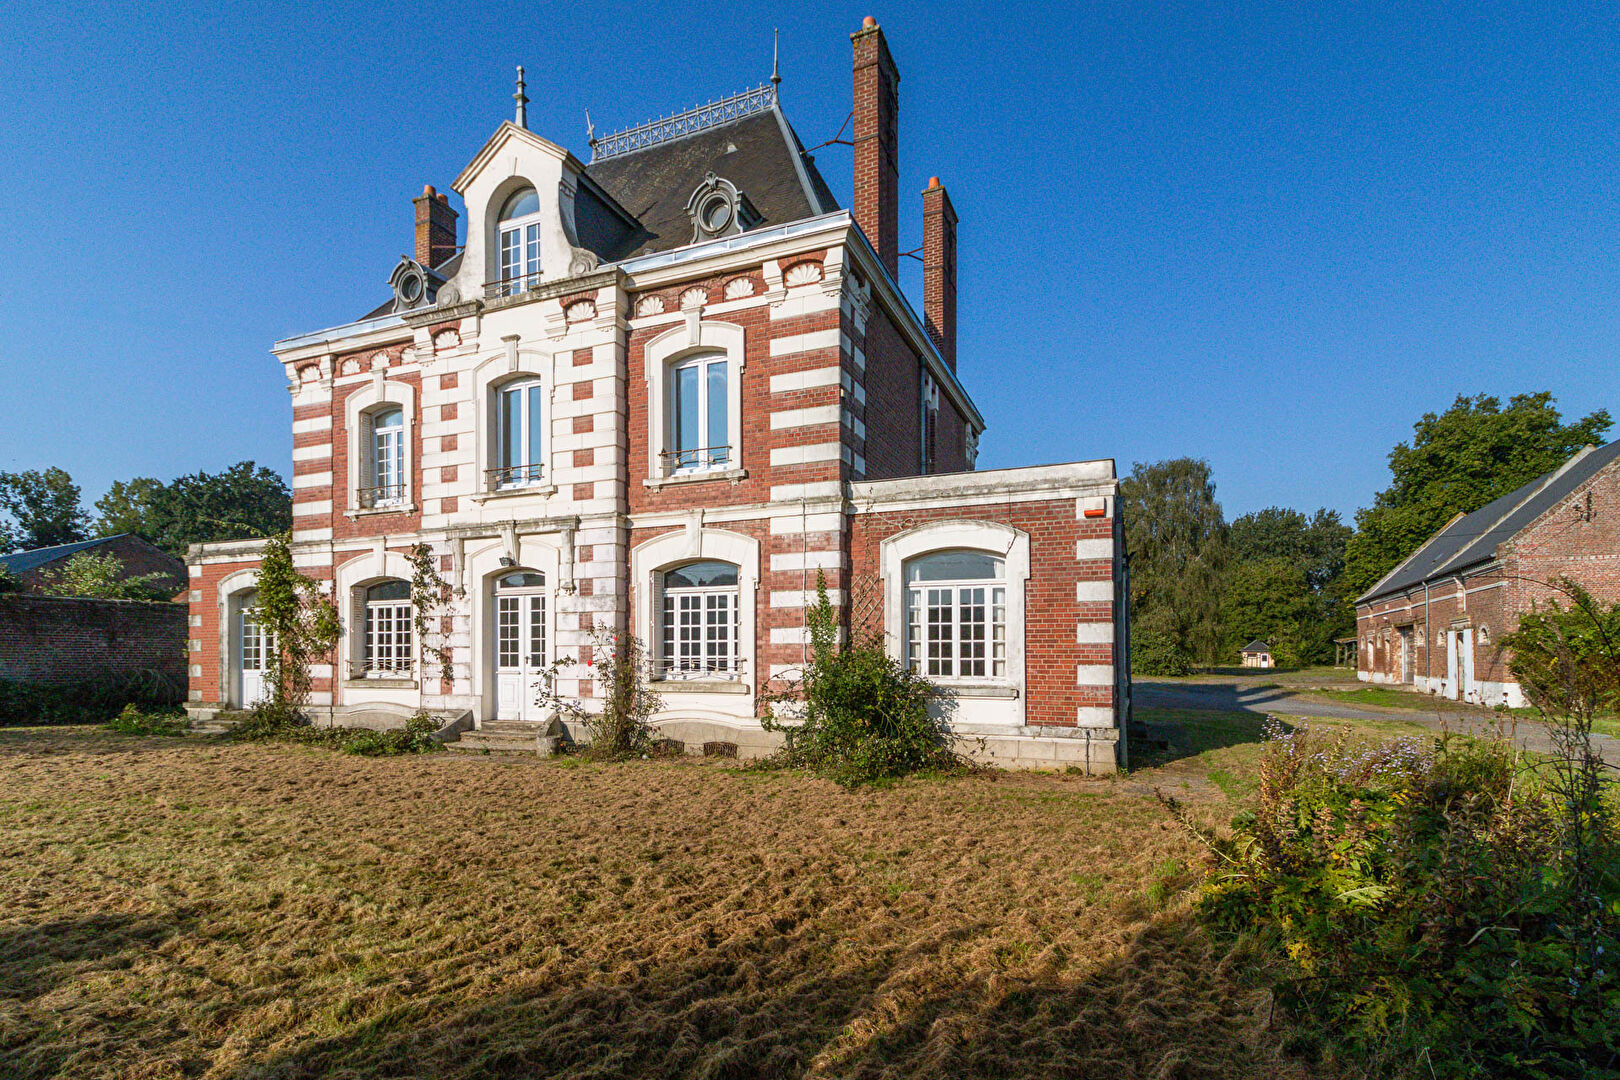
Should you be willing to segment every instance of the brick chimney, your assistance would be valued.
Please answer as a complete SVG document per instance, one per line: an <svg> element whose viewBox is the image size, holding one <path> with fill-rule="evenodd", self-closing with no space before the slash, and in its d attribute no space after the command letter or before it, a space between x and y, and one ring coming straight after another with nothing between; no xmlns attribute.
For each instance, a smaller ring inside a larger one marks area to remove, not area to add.
<svg viewBox="0 0 1620 1080"><path fill-rule="evenodd" d="M923 192L923 291L925 325L929 336L952 371L956 369L956 315L957 215L946 190L937 177L931 177L928 188Z"/></svg>
<svg viewBox="0 0 1620 1080"><path fill-rule="evenodd" d="M851 35L853 50L853 99L854 217L891 276L898 280L898 206L897 87L900 79L882 31L874 18L867 16L860 30Z"/></svg>
<svg viewBox="0 0 1620 1080"><path fill-rule="evenodd" d="M457 222L459 215L449 204L446 195L436 192L432 185L426 185L421 196L413 200L415 208L415 260L423 266L432 269L456 253L457 247Z"/></svg>

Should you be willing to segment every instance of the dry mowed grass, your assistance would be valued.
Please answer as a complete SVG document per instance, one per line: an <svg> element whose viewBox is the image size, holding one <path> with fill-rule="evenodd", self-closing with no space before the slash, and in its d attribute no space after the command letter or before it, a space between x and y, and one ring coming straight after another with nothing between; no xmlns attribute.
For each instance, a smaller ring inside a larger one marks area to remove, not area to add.
<svg viewBox="0 0 1620 1080"><path fill-rule="evenodd" d="M1302 1065L1277 1056L1268 999L1186 919L1184 892L1199 855L1154 803L1141 777L1115 782L1058 776L969 777L850 792L802 775L754 773L716 762L640 762L622 765L427 757L365 760L316 750L35 729L0 733L0 1072L8 1080L38 1077L1084 1077L1305 1076ZM1194 784L1194 812L1219 821L1232 812L1226 794Z"/></svg>

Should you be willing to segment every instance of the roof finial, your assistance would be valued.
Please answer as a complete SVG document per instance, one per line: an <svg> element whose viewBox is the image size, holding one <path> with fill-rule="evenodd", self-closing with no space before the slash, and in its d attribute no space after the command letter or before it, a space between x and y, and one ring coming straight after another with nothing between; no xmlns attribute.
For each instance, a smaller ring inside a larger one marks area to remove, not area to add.
<svg viewBox="0 0 1620 1080"><path fill-rule="evenodd" d="M779 87L782 80L779 71L779 29L773 29L773 69L770 81L774 86Z"/></svg>
<svg viewBox="0 0 1620 1080"><path fill-rule="evenodd" d="M513 96L516 103L516 111L515 124L520 128L527 129L526 116L526 105L529 100L525 93L524 68L520 64L517 68L516 91Z"/></svg>
<svg viewBox="0 0 1620 1080"><path fill-rule="evenodd" d="M597 141L594 132L594 126L587 107L585 110L585 116L587 123L587 136L588 144L594 151Z"/></svg>

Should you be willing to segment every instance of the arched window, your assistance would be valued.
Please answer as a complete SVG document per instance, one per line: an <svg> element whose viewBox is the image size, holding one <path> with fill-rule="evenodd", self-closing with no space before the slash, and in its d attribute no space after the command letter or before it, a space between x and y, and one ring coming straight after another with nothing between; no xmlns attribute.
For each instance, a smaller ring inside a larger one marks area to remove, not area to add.
<svg viewBox="0 0 1620 1080"><path fill-rule="evenodd" d="M906 607L906 661L911 670L932 678L957 679L1000 679L1006 677L1007 650L1005 562L1000 558L976 550L939 551L914 558L905 563Z"/></svg>
<svg viewBox="0 0 1620 1080"><path fill-rule="evenodd" d="M659 668L664 678L737 678L740 673L739 646L740 595L738 566L726 562L707 560L687 564L663 573L662 647Z"/></svg>
<svg viewBox="0 0 1620 1080"><path fill-rule="evenodd" d="M677 360L672 364L669 385L669 444L664 454L667 473L682 473L728 468L734 458L730 444L728 359L724 353L706 353Z"/></svg>
<svg viewBox="0 0 1620 1080"><path fill-rule="evenodd" d="M523 379L502 384L494 390L496 415L495 466L491 471L492 486L499 489L531 486L542 482L544 470L544 395L542 383L537 379Z"/></svg>
<svg viewBox="0 0 1620 1080"><path fill-rule="evenodd" d="M368 417L369 439L369 457L366 480L370 482L362 486L360 493L361 505L367 507L395 506L404 502L405 494L404 462L405 458L403 409L396 407L388 407L371 412Z"/></svg>
<svg viewBox="0 0 1620 1080"><path fill-rule="evenodd" d="M514 295L533 288L537 284L541 270L541 228L539 200L535 189L527 187L514 193L504 203L498 219L499 278L501 295Z"/></svg>
<svg viewBox="0 0 1620 1080"><path fill-rule="evenodd" d="M408 677L413 668L413 621L409 582L397 579L391 579L371 585L364 590L364 631L362 643L362 673L367 677Z"/></svg>

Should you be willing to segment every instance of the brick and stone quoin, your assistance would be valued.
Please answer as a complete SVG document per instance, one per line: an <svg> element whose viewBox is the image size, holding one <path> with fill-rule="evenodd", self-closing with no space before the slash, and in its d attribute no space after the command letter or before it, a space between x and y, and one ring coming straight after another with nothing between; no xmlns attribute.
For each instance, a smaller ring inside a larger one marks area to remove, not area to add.
<svg viewBox="0 0 1620 1080"><path fill-rule="evenodd" d="M747 756L775 745L759 723L763 692L790 684L807 656L805 613L820 574L845 618L882 630L888 649L952 692L948 716L970 751L1011 766L1111 770L1122 762L1129 702L1122 538L1112 460L975 472L982 418L956 374L956 212L937 178L922 192L924 303L920 319L898 288L898 72L881 30L871 19L853 37L854 210L841 210L784 114L774 82L708 107L592 140L589 163L525 128L521 82L517 122L503 123L453 184L468 210L464 238L457 213L431 186L415 201L415 253L393 270L394 297L353 323L277 343L292 397L294 560L333 591L346 632L334 656L314 668L313 712L330 724L394 724L418 709L468 715L476 727L540 724L539 670L567 657L558 690L589 703L601 631L628 629L644 640L664 708L655 721L663 735L687 743L732 742ZM191 551L190 708L201 717L262 695L265 642L252 618L258 543L202 544ZM418 542L429 545L453 591L425 642L414 640L407 554ZM449 649L448 678L426 652Z"/></svg>

